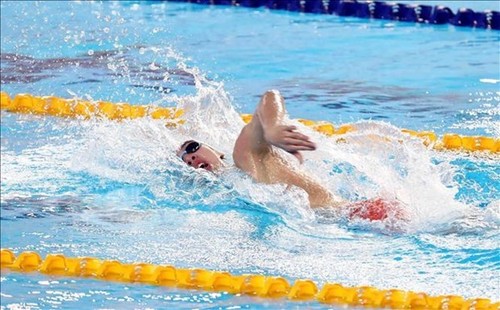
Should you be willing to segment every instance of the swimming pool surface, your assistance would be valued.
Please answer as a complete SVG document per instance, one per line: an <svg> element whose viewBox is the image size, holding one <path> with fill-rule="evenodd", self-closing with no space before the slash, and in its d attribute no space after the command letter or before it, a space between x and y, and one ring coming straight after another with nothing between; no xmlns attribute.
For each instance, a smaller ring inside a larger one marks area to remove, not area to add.
<svg viewBox="0 0 500 310"><path fill-rule="evenodd" d="M72 120L1 112L1 246L17 251L34 250L43 254L52 253L189 267L284 276L288 279L311 278L317 283L336 282L346 285L421 291L433 295L453 294L499 300L500 258L499 155L436 152L400 133L400 128L498 137L500 108L499 31L449 26L436 26L242 8L167 2L1 2L1 89L11 95L26 93L167 106L178 105L186 110L189 122L178 129L167 129L161 120L141 119L118 122ZM402 199L411 215L410 223L393 223L398 231L388 229L389 223L368 223L310 211L304 193L295 189L286 192L283 186L256 184L234 168L225 169L220 175L191 171L173 153L185 138L200 139L231 155L233 142L243 125L238 113L252 113L262 93L268 89L279 89L286 100L291 119L300 118L355 124L359 130L346 136L350 143L342 144L303 128L319 145L317 152L305 154L304 168L337 194L351 200L381 196ZM1 271L1 309L16 308L180 308L323 308L318 302L300 303L225 294Z"/></svg>

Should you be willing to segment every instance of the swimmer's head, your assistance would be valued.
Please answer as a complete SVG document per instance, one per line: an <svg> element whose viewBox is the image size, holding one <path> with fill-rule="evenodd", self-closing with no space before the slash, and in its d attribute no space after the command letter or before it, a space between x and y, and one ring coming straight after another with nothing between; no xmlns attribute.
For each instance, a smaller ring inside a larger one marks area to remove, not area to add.
<svg viewBox="0 0 500 310"><path fill-rule="evenodd" d="M190 166L194 167L195 169L200 168L210 171L216 170L223 166L223 160L224 156L222 153L218 152L211 147L193 140L188 140L183 143L177 152L177 154L184 162Z"/></svg>

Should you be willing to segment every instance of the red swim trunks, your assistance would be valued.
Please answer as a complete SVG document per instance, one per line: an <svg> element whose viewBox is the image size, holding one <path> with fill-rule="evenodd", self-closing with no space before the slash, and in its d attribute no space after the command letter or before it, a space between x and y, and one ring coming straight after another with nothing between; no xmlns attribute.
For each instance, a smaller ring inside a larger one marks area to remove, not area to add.
<svg viewBox="0 0 500 310"><path fill-rule="evenodd" d="M353 203L348 205L349 213L349 218L359 218L372 221L379 220L383 220L389 217L402 220L407 219L406 214L400 204L397 200L391 201L385 200L381 198L376 198L374 199L366 200Z"/></svg>

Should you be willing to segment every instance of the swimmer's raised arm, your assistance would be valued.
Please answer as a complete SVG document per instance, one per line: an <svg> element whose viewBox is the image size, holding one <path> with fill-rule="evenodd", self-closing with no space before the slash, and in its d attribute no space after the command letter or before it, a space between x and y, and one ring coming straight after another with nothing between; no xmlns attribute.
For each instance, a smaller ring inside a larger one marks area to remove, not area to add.
<svg viewBox="0 0 500 310"><path fill-rule="evenodd" d="M252 119L252 124L254 128L253 133L253 139L251 139L252 147L255 151L265 153L269 151L271 145L278 147L294 155L301 163L303 160L300 151L311 151L316 149L316 145L305 135L297 131L296 127L292 125L288 125L284 124L284 119L286 112L284 100L278 91L272 90L264 93Z"/></svg>
<svg viewBox="0 0 500 310"><path fill-rule="evenodd" d="M263 96L255 112L251 122L244 127L236 141L233 153L233 158L236 166L252 176L256 181L266 183L280 183L300 187L308 193L311 206L316 207L320 206L335 205L332 194L316 180L290 163L273 149L273 145L292 154L302 162L301 151L311 151L316 149L315 144L307 136L297 132L295 126L284 125L284 120L286 111L283 99L277 91L267 91Z"/></svg>

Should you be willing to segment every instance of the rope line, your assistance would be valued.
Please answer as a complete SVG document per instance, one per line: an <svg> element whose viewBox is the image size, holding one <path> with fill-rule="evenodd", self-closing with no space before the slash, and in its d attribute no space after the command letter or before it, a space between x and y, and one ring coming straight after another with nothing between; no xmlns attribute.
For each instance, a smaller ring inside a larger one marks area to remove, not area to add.
<svg viewBox="0 0 500 310"><path fill-rule="evenodd" d="M100 118L114 120L132 119L146 117L165 120L168 127L173 127L183 124L186 120L181 118L185 112L181 109L170 107L161 107L149 105L133 105L126 103L113 103L105 101L92 102L79 99L65 99L53 96L46 96L42 97L29 94L17 94L12 100L6 92L0 92L0 108L9 112L56 116L60 117L85 119L94 118ZM500 153L500 139L486 136L465 136L446 132L440 139L433 131L418 131L406 129L400 131L413 137L420 138L426 146L431 147L436 150L447 150L471 152L476 151L488 151L492 153ZM328 122L303 119L298 119L302 124L328 136L339 136L356 130L355 126L348 124L344 124L337 127ZM250 122L253 114L241 114L242 120L246 123Z"/></svg>
<svg viewBox="0 0 500 310"><path fill-rule="evenodd" d="M349 16L361 18L392 20L406 22L433 24L450 24L456 26L482 28L500 30L500 12L496 11L488 10L481 12L476 12L471 9L465 8L459 8L455 14L449 7L438 5L435 6L365 0L249 0L166 0L176 2L187 2L208 5L227 5L248 7L253 8L264 7L270 9L319 14L335 14L339 16Z"/></svg>
<svg viewBox="0 0 500 310"><path fill-rule="evenodd" d="M108 281L124 282L209 291L227 292L233 294L242 294L267 298L285 298L292 301L311 301L315 300L321 303L374 308L409 309L427 309L496 310L500 309L500 302L493 302L489 299L483 298L467 299L457 295L447 295L433 296L423 293L396 289L382 290L369 286L350 287L335 283L324 284L321 289L313 280L303 279L296 280L292 286L285 278L258 274L235 275L224 271L215 271L197 268L187 269L179 268L169 265L156 265L145 263L124 264L116 260L103 260L91 257L67 257L62 254L47 254L44 260L37 252L29 251L22 252L16 257L11 249L1 249L1 268L19 272L37 272L48 275L92 278Z"/></svg>

